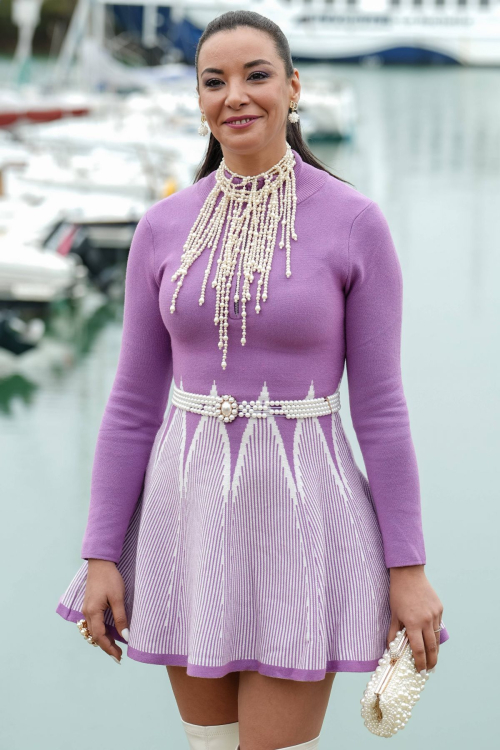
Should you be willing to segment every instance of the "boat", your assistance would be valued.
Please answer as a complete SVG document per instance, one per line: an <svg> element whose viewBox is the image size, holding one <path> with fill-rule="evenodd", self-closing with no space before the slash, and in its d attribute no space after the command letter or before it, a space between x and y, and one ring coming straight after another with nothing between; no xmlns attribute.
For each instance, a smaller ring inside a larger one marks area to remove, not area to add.
<svg viewBox="0 0 500 750"><path fill-rule="evenodd" d="M500 0L388 0L275 0L250 0L245 5L245 9L262 13L279 24L288 39L294 60L378 64L453 64L477 66L500 66ZM177 36L188 61L193 62L197 40L209 21L226 11L235 9L231 1L185 0L171 15L179 25Z"/></svg>
<svg viewBox="0 0 500 750"><path fill-rule="evenodd" d="M0 234L0 307L17 305L36 304L46 305L60 299L72 297L81 290L81 282L86 276L86 271L79 258L72 254L66 257L50 252L44 252L42 248L23 242L16 231Z"/></svg>
<svg viewBox="0 0 500 750"><path fill-rule="evenodd" d="M294 61L312 61L379 64L443 64L479 66L500 66L500 0L248 0L244 9L259 12L277 23L287 37ZM170 4L165 0L160 6L169 8L168 47L172 43L181 51L186 62L192 64L200 35L210 21L225 12L235 9L233 0L184 0ZM105 39L105 15L102 9L109 4L106 0L79 0L61 56L63 63L78 44L82 29L91 17L93 33L100 41ZM142 25L138 30L151 46L158 44L155 15L159 0L126 0L129 6L144 6Z"/></svg>
<svg viewBox="0 0 500 750"><path fill-rule="evenodd" d="M40 10L43 0L12 0L12 21L18 28L18 39L11 65L11 86L4 86L0 92L0 128L10 127L19 122L46 122L69 116L85 116L91 109L92 103L84 92L48 92L42 87L29 85L29 68L31 60L33 37L40 18Z"/></svg>
<svg viewBox="0 0 500 750"><path fill-rule="evenodd" d="M24 86L17 90L6 88L0 91L0 128L6 128L22 122L31 123L39 123L51 121L66 117L80 117L90 113L95 103L86 93L72 92L62 92L55 94L47 94L32 86Z"/></svg>

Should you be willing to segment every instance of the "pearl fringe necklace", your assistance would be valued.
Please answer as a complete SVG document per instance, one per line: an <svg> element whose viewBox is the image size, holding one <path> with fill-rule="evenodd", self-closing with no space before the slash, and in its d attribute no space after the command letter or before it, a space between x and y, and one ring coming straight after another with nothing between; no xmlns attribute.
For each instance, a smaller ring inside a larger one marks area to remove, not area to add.
<svg viewBox="0 0 500 750"><path fill-rule="evenodd" d="M216 182L206 199L190 231L183 248L180 267L171 277L174 282L180 277L173 295L170 312L175 312L175 302L188 269L207 246L212 248L202 285L199 305L205 302L205 291L214 256L226 217L227 221L215 278L211 286L216 289L216 306L214 324L219 324L219 348L223 350L221 366L225 370L228 344L228 305L235 268L238 262L237 281L234 302L240 301L240 278L243 272L243 288L241 293L242 345L246 344L246 302L251 299L250 288L255 272L260 274L257 287L255 312L260 313L260 299L267 301L268 280L280 221L283 225L279 248L286 246L286 276L290 278L290 237L297 241L294 225L296 209L295 155L287 142L285 155L271 169L254 176L243 176L228 169L223 158L216 172ZM258 181L264 177L264 185L258 189ZM219 204L215 206L219 192L223 194ZM237 184L233 183L235 177L242 181Z"/></svg>

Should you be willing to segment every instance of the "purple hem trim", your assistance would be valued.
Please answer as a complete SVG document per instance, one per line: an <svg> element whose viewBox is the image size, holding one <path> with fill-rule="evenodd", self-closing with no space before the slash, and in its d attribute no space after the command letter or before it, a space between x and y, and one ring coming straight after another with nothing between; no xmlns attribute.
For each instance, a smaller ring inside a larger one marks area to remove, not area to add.
<svg viewBox="0 0 500 750"><path fill-rule="evenodd" d="M190 676L220 678L231 672L248 670L256 671L266 676L304 681L318 681L324 679L326 672L374 672L378 664L378 659L368 661L328 660L325 670L309 670L290 668L285 668L264 664L254 659L245 659L235 660L218 667L210 667L189 663L187 655L169 654L153 654L140 651L127 645L127 656L138 662L165 666L169 665L187 667L187 674ZM70 609L60 602L55 611L64 619L75 623L84 617L82 612ZM114 626L106 624L106 628L114 638L122 643L127 644ZM443 628L440 634L440 645L448 640L449 636L447 629Z"/></svg>
<svg viewBox="0 0 500 750"><path fill-rule="evenodd" d="M84 618L83 613L66 607L60 600L55 611L64 619L75 623L79 620ZM105 623L106 631L112 635L114 639L119 641L124 644L127 644L126 640L123 638L114 625L110 625Z"/></svg>

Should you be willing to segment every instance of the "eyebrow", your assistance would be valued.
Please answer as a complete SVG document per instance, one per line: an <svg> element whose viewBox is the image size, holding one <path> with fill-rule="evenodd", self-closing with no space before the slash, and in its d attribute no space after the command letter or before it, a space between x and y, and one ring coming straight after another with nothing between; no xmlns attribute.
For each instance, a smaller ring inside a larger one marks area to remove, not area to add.
<svg viewBox="0 0 500 750"><path fill-rule="evenodd" d="M245 69L258 65L265 64L274 65L270 61L263 59L258 59L251 61L244 64L243 67ZM222 74L225 72L221 69L209 67L203 70L200 76L207 72L211 73Z"/></svg>

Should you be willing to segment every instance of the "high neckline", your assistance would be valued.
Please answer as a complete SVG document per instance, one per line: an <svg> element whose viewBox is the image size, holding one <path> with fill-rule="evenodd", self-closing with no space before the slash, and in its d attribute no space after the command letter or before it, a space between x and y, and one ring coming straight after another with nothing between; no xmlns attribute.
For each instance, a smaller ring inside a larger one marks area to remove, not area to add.
<svg viewBox="0 0 500 750"><path fill-rule="evenodd" d="M230 180L233 185L240 186L245 183L256 180L256 189L259 190L265 185L266 178L272 182L276 179L279 173L278 165L282 162L286 163L285 160L289 152L294 153L287 142L285 154L276 161L272 166L256 175L248 175L242 174L230 169L225 163L224 166L224 174L226 179Z"/></svg>
<svg viewBox="0 0 500 750"><path fill-rule="evenodd" d="M296 181L297 204L309 197L325 184L330 177L329 173L304 162L300 155L296 150L292 148L295 158L295 163L294 170ZM206 197L215 184L216 169L214 170L196 183L196 188L201 198L203 202Z"/></svg>

